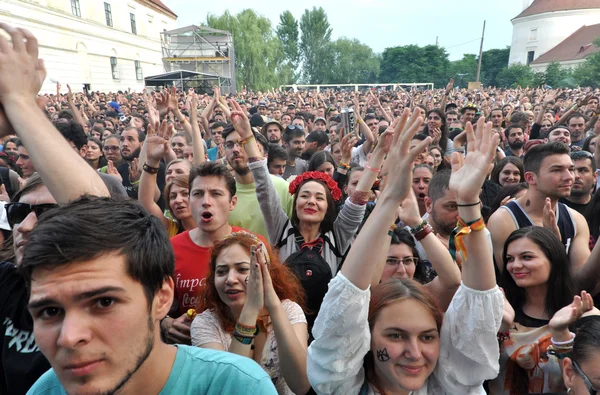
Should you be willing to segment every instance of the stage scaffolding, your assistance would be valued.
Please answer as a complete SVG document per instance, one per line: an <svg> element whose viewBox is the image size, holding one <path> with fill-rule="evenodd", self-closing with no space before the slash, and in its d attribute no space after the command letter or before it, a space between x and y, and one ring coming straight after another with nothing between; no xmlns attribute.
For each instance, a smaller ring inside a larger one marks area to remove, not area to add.
<svg viewBox="0 0 600 395"><path fill-rule="evenodd" d="M191 25L186 27L160 33L165 73L180 71L191 71L207 77L193 80L196 86L189 86L195 88L199 91L209 91L212 85L219 84L222 93L236 93L235 64L235 54L232 34L226 31L218 30L202 26Z"/></svg>

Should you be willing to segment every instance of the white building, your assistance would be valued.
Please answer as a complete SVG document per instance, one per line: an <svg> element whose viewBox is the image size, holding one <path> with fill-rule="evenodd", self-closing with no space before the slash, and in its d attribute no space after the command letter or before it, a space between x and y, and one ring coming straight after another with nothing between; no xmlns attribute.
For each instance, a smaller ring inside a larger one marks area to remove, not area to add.
<svg viewBox="0 0 600 395"><path fill-rule="evenodd" d="M81 92L84 86L94 91L113 92L130 88L135 91L140 91L144 86L144 77L164 72L162 60L160 32L175 28L177 16L159 0L0 0L0 20L12 25L28 29L38 38L40 49L40 58L44 59L48 75L41 92L48 93L56 92L55 81L59 81L63 87L62 92L66 92L66 83L76 92Z"/></svg>
<svg viewBox="0 0 600 395"><path fill-rule="evenodd" d="M600 24L600 0L533 0L524 0L524 10L512 20L513 26L513 34L509 60L509 64L520 63L529 65L539 57L553 49L566 39L585 26ZM531 66L544 71L548 61ZM577 53L580 49L579 45L573 53Z"/></svg>

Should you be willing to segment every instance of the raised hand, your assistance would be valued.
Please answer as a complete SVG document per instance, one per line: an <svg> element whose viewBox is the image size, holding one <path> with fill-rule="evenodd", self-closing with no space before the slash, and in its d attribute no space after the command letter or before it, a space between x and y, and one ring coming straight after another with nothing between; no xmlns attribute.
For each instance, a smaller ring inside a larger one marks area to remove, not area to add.
<svg viewBox="0 0 600 395"><path fill-rule="evenodd" d="M268 252L266 248L262 242L256 246L256 261L260 267L260 271L262 275L264 294L264 301L265 307L269 310L279 305L280 304L280 300L273 286L272 279L270 275L270 262L268 258Z"/></svg>
<svg viewBox="0 0 600 395"><path fill-rule="evenodd" d="M233 109L231 113L231 120L234 128L239 135L242 140L253 136L252 131L249 120L246 113L236 101L230 98L229 102Z"/></svg>
<svg viewBox="0 0 600 395"><path fill-rule="evenodd" d="M139 160L138 158L134 158L130 164L129 169L129 182L133 184L139 180L141 176L141 169L139 169Z"/></svg>
<svg viewBox="0 0 600 395"><path fill-rule="evenodd" d="M558 238L560 241L561 237L560 231L558 227L555 213L552 209L551 202L550 198L546 198L543 210L543 227L553 232Z"/></svg>
<svg viewBox="0 0 600 395"><path fill-rule="evenodd" d="M564 307L555 313L549 322L549 326L552 331L562 331L566 330L579 319L585 313L592 310L594 306L593 300L591 295L585 291L581 291L581 296L575 295L572 303Z"/></svg>
<svg viewBox="0 0 600 395"><path fill-rule="evenodd" d="M166 91L162 91L157 94L156 97L156 107L159 113L160 117L164 117L169 111L169 94L167 89Z"/></svg>
<svg viewBox="0 0 600 395"><path fill-rule="evenodd" d="M74 104L74 97L71 89L69 84L67 84L68 91L67 98L69 104Z"/></svg>
<svg viewBox="0 0 600 395"><path fill-rule="evenodd" d="M412 227L416 226L422 223L422 219L420 214L416 197L413 190L411 189L408 195L402 202L398 208L397 214L400 220L405 224Z"/></svg>
<svg viewBox="0 0 600 395"><path fill-rule="evenodd" d="M446 87L445 94L448 95L452 90L454 86L454 78L451 78L449 82Z"/></svg>
<svg viewBox="0 0 600 395"><path fill-rule="evenodd" d="M246 287L246 300L243 310L250 309L250 311L258 313L263 309L265 301L264 298L264 291L262 269L261 265L257 262L257 250L256 246L251 246L250 273L247 278Z"/></svg>
<svg viewBox="0 0 600 395"><path fill-rule="evenodd" d="M472 204L478 201L481 188L486 178L493 166L493 161L498 143L498 136L491 133L492 126L491 122L485 123L483 116L477 123L475 132L471 123L467 122L465 129L467 136L467 154L464 158L461 153L454 152L451 159L452 169L452 173L449 185L449 189L454 192L458 203Z"/></svg>
<svg viewBox="0 0 600 395"><path fill-rule="evenodd" d="M341 146L342 156L341 160L343 164L349 165L352 159L352 150L355 145L358 141L358 139L355 134L350 133L343 136L341 142ZM341 128L341 132L343 132L343 128Z"/></svg>
<svg viewBox="0 0 600 395"><path fill-rule="evenodd" d="M113 176L118 179L121 184L123 181L122 177L114 165L113 161L111 160L109 160L107 164L107 174Z"/></svg>
<svg viewBox="0 0 600 395"><path fill-rule="evenodd" d="M160 127L154 126L154 130L158 132L155 134L149 135L144 142L144 147L146 150L147 159L153 162L157 163L165 157L169 150L169 146L168 137L173 129L173 125L166 122L164 119Z"/></svg>
<svg viewBox="0 0 600 395"><path fill-rule="evenodd" d="M381 199L388 198L397 202L398 204L407 197L411 189L412 173L413 163L419 154L424 151L431 141L431 137L428 137L410 150L410 142L417 132L423 120L420 116L420 110L415 110L411 115L409 110L405 109L394 129L393 141L386 161L386 165L389 173L388 182L386 187L382 194Z"/></svg>

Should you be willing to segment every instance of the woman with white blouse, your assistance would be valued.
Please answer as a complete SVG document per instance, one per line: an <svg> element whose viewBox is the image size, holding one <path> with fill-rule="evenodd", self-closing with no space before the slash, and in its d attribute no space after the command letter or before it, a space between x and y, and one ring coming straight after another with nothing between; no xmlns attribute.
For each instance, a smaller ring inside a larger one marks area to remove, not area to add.
<svg viewBox="0 0 600 395"><path fill-rule="evenodd" d="M387 159L391 176L372 213L353 245L340 273L332 280L313 328L314 341L309 347L307 364L309 381L318 394L370 395L375 394L485 394L482 385L485 380L495 378L499 371L497 333L502 320L504 298L495 281L493 262L480 210L479 197L480 188L491 169L498 137L491 137L491 124L480 120L475 133L471 125L467 124L468 150L466 158L455 152L452 157L452 176L449 188L455 193L463 228L456 244L466 257L462 267L462 282L444 317L434 299L421 285L410 279L391 279L369 289L373 277L384 269L371 263L384 261L387 250L376 247L386 235L397 210L411 190L411 171L416 156L425 150L432 138L428 138L409 151L410 143L422 122L418 111L411 115L406 109L394 131L394 142Z"/></svg>

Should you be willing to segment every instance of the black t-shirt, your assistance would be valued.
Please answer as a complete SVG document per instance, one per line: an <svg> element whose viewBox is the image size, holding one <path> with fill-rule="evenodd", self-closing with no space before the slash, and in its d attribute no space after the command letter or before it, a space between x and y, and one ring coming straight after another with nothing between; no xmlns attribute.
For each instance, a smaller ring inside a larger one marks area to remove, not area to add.
<svg viewBox="0 0 600 395"><path fill-rule="evenodd" d="M129 163L125 161L116 168L123 180L122 184L126 191L129 197L133 199L138 200L138 189L136 184L135 188L129 181ZM163 198L163 194L166 183L165 179L166 177L166 167L162 161L159 165L159 170L157 174L157 184L160 191L161 195L157 203L162 210L166 209L165 208L165 203Z"/></svg>
<svg viewBox="0 0 600 395"><path fill-rule="evenodd" d="M591 202L591 199L588 203L584 204L580 204L571 202L568 200L564 198L560 198L559 201L567 206L583 215Z"/></svg>
<svg viewBox="0 0 600 395"><path fill-rule="evenodd" d="M50 365L37 346L33 334L33 321L27 309L29 296L24 279L19 275L14 265L10 262L1 262L0 267L0 324L0 332L3 336L0 360L0 394L20 395L25 394L43 373L50 369Z"/></svg>

